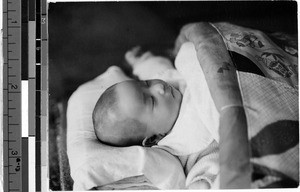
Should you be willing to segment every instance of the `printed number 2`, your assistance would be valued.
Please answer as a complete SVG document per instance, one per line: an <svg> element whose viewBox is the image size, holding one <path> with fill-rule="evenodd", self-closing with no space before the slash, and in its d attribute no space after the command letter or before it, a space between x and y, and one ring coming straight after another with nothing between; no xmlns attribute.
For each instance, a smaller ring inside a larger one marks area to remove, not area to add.
<svg viewBox="0 0 300 192"><path fill-rule="evenodd" d="M11 89L17 89L19 87L17 85L13 84L11 84Z"/></svg>

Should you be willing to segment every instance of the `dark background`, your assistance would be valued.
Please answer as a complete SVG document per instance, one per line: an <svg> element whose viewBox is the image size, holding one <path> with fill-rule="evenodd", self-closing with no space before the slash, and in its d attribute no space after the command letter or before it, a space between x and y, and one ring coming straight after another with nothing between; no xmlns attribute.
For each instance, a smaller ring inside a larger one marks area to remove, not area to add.
<svg viewBox="0 0 300 192"><path fill-rule="evenodd" d="M50 99L66 99L81 84L95 77L105 71L109 66L113 65L124 66L124 53L133 46L140 45L145 49L149 49L155 52L164 54L168 49L172 49L177 35L181 27L185 24L190 22L205 21L227 21L232 23L259 29L269 32L279 31L288 33L297 34L297 2L290 1L240 2L180 2L108 2L86 3L50 3L48 12L49 16L49 75Z"/></svg>

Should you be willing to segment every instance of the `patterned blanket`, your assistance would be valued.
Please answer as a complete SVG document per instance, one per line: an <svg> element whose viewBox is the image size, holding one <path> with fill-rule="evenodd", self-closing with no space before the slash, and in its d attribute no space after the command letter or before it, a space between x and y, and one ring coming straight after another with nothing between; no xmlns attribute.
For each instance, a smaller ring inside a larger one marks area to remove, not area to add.
<svg viewBox="0 0 300 192"><path fill-rule="evenodd" d="M215 23L213 25L221 35L234 64L238 71L238 78L247 120L249 143L251 147L252 183L252 188L276 187L297 187L299 183L299 131L298 76L297 39L282 33L265 34L260 31L233 25L228 23Z"/></svg>

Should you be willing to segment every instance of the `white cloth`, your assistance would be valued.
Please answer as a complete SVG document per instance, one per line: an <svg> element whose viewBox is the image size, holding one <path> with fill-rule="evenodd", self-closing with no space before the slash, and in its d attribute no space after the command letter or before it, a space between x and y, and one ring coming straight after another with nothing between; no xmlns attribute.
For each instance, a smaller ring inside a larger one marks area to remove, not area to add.
<svg viewBox="0 0 300 192"><path fill-rule="evenodd" d="M158 143L159 146L164 149L175 155L187 155L204 150L213 140L219 141L218 129L219 125L219 114L212 99L206 80L196 55L196 51L192 43L184 43L182 46L176 58L175 63L177 70L186 83L184 89L180 91L183 92L183 97L179 114L174 126L169 134ZM164 76L160 79L166 80Z"/></svg>
<svg viewBox="0 0 300 192"><path fill-rule="evenodd" d="M206 149L200 152L196 153L186 156L179 156L179 158L181 162L184 167L185 173L187 173L186 184L187 187L194 183L195 182L199 181L202 183L206 183L208 184L208 188L212 188L215 189L219 186L217 178L219 171L219 149L217 141L213 141Z"/></svg>
<svg viewBox="0 0 300 192"><path fill-rule="evenodd" d="M165 150L176 156L181 156L180 159L187 175L186 186L188 186L197 181L205 182L209 184L209 188L211 188L219 172L218 151L218 146L217 142L219 139L218 131L219 123L219 114L214 104L202 70L197 58L196 51L192 43L185 43L182 46L176 58L175 63L177 70L185 81L187 83L182 91L183 97L179 114L174 126L169 134L159 141L157 147ZM166 80L162 76L161 79Z"/></svg>
<svg viewBox="0 0 300 192"><path fill-rule="evenodd" d="M160 141L158 143L159 147L166 150L174 155L181 156L185 155L189 155L206 149L213 140L213 138L208 130L202 122L200 118L196 108L199 107L194 103L192 103L192 97L191 92L188 87L187 87L183 96L182 102L179 114L177 119L170 133L166 136Z"/></svg>

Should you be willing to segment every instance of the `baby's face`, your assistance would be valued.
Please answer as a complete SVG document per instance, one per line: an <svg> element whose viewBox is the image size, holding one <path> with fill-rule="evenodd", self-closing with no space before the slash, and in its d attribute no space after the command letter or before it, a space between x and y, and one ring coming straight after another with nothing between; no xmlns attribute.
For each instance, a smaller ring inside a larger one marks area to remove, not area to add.
<svg viewBox="0 0 300 192"><path fill-rule="evenodd" d="M147 130L144 136L149 137L155 134L165 134L169 132L173 126L178 116L182 98L181 94L178 90L161 80L152 80L142 81L129 80L120 83L116 85L116 91L118 99L119 107L121 114L123 114L127 117L136 119L147 125Z"/></svg>

